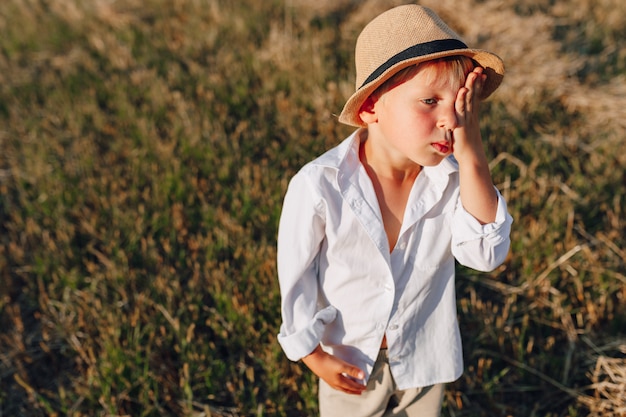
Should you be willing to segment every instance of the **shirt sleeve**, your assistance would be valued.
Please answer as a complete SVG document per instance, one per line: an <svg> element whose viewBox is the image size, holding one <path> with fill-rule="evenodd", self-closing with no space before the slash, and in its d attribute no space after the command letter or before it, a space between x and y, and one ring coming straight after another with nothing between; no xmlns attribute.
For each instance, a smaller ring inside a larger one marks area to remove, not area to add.
<svg viewBox="0 0 626 417"><path fill-rule="evenodd" d="M336 319L337 311L332 305L321 309L318 305L318 263L320 247L324 239L325 225L322 197L312 187L308 178L300 172L290 182L284 201L279 225L277 249L277 265L281 296L282 323L278 336L278 340L287 357L291 360L296 361L311 353L319 343L326 325Z"/></svg>
<svg viewBox="0 0 626 417"><path fill-rule="evenodd" d="M464 209L459 199L452 223L452 252L459 263L470 268L485 272L492 271L504 262L510 248L510 232L513 219L508 212L506 202L497 189L498 202L495 222L483 225Z"/></svg>

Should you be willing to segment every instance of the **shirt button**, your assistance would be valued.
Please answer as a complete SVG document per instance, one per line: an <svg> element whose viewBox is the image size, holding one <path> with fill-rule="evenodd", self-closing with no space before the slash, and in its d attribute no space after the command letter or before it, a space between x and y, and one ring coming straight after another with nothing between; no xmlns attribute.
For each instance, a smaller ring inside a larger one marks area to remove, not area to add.
<svg viewBox="0 0 626 417"><path fill-rule="evenodd" d="M405 242L400 242L398 246L400 250L405 250L407 245L406 244Z"/></svg>
<svg viewBox="0 0 626 417"><path fill-rule="evenodd" d="M398 325L394 324L393 324L389 326L389 330L392 330L393 331L398 329Z"/></svg>

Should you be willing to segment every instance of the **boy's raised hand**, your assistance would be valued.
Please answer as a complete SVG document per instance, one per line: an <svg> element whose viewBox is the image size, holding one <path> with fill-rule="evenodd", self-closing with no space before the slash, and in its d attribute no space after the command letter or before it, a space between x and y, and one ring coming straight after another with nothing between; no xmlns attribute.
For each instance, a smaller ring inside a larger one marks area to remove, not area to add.
<svg viewBox="0 0 626 417"><path fill-rule="evenodd" d="M480 97L486 76L483 72L483 68L477 66L473 71L468 74L464 86L460 88L457 94L455 105L455 109L457 114L458 126L453 132L454 142L454 155L457 160L469 157L484 156L484 151L482 145L479 122L479 117Z"/></svg>
<svg viewBox="0 0 626 417"><path fill-rule="evenodd" d="M302 359L305 364L319 377L325 381L328 385L337 390L350 394L359 395L365 390L366 386L356 381L364 379L364 373L358 368L334 356L327 353L319 346L310 354Z"/></svg>

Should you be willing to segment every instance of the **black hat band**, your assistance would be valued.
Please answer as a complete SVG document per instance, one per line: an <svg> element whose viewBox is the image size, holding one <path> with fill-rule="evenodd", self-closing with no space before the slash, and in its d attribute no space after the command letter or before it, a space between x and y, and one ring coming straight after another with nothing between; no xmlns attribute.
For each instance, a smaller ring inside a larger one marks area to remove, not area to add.
<svg viewBox="0 0 626 417"><path fill-rule="evenodd" d="M467 45L464 43L456 39L446 39L442 40L435 40L415 45L404 50L395 55L388 60L371 73L370 75L364 82L359 89L363 87L377 78L390 68L403 61L413 58L458 49L467 49Z"/></svg>

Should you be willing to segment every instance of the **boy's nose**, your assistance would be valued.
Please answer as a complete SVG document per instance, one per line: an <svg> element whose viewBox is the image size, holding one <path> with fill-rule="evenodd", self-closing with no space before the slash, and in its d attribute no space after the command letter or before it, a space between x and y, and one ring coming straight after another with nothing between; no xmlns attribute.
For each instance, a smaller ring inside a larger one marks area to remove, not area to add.
<svg viewBox="0 0 626 417"><path fill-rule="evenodd" d="M458 125L458 121L455 107L453 102L452 106L441 107L441 113L439 116L437 124L439 128L447 130L454 130Z"/></svg>

